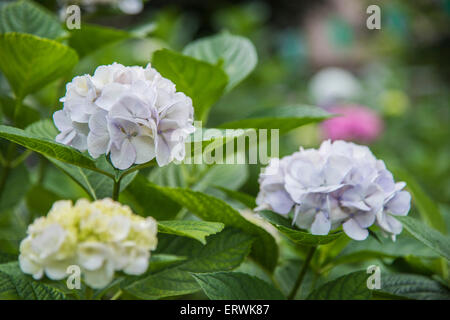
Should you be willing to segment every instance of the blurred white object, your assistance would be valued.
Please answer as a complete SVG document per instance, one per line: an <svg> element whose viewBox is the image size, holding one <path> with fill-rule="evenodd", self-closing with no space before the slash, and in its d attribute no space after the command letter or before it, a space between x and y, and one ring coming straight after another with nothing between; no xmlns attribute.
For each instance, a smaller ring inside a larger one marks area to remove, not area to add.
<svg viewBox="0 0 450 320"><path fill-rule="evenodd" d="M136 14L142 11L143 7L143 5L142 0L121 0L118 2L118 6L120 10L127 14Z"/></svg>
<svg viewBox="0 0 450 320"><path fill-rule="evenodd" d="M309 92L315 102L319 105L325 105L344 100L347 100L358 96L361 91L361 87L355 76L348 71L338 68L332 67L323 69L314 75L309 84Z"/></svg>

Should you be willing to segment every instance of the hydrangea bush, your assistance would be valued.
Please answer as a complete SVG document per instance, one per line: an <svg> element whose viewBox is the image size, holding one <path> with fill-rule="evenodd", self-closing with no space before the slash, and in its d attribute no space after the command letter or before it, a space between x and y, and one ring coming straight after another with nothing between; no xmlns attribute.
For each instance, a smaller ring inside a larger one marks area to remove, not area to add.
<svg viewBox="0 0 450 320"><path fill-rule="evenodd" d="M173 299L177 297L223 299L296 299L449 298L448 267L450 244L439 210L398 163L386 163L375 156L367 146L341 140L326 140L317 148L305 149L300 145L294 153L271 158L269 165L184 163L196 149L218 150L251 130L280 129L280 135L309 123L318 123L336 116L319 107L300 105L276 106L230 122L222 121L213 135L195 135L210 127L209 110L251 73L257 64L257 53L250 39L224 32L191 42L181 52L144 45L153 38L153 34L88 25L78 30L65 30L54 15L31 1L20 1L0 6L0 18L7 13L13 23L0 23L0 79L7 84L8 91L0 96L1 115L0 136L0 298L20 299ZM381 267L382 283L390 285L377 288L368 287L367 266ZM112 49L114 61L105 62L111 55L107 46L122 41L125 58ZM145 61L125 62L145 47ZM30 12L36 17L35 28L23 28ZM126 39L138 37L141 45L136 47ZM257 192L249 192L245 185L257 185ZM32 295L26 286L35 288ZM88 45L79 39L90 39Z"/></svg>

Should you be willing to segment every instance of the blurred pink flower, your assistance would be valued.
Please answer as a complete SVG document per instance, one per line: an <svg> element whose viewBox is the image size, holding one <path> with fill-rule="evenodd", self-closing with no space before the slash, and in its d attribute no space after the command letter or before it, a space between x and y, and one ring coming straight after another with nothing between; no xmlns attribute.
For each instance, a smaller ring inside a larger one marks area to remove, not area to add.
<svg viewBox="0 0 450 320"><path fill-rule="evenodd" d="M322 125L322 130L323 134L326 139L337 140L357 141L369 143L377 139L383 129L383 121L375 111L366 107L358 105L340 105L328 109L332 113L339 114L339 115L323 122Z"/></svg>

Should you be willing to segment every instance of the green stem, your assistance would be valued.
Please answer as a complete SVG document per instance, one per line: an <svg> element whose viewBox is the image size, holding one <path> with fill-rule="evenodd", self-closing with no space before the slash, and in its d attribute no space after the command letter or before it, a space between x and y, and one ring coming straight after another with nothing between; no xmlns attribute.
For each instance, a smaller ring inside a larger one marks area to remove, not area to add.
<svg viewBox="0 0 450 320"><path fill-rule="evenodd" d="M309 265L315 252L318 246L314 246L309 249L307 256L300 270L300 272L296 281L288 297L289 300L293 300L295 298L296 294L300 287L306 273Z"/></svg>
<svg viewBox="0 0 450 320"><path fill-rule="evenodd" d="M120 187L121 179L120 177L118 180L114 180L114 182L112 198L114 201L118 201L120 191Z"/></svg>
<svg viewBox="0 0 450 320"><path fill-rule="evenodd" d="M113 296L110 300L117 300L122 294L123 293L122 290L119 289Z"/></svg>

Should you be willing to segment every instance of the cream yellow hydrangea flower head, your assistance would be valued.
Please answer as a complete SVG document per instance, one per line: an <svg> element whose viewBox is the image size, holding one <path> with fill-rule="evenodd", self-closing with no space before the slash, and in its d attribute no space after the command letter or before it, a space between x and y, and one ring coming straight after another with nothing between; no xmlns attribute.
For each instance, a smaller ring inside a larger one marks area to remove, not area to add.
<svg viewBox="0 0 450 320"><path fill-rule="evenodd" d="M79 265L86 284L93 288L102 288L112 281L115 271L122 271L131 275L141 275L147 270L151 251L157 248L157 223L152 217L145 218L134 214L129 207L109 199L105 199L92 202L83 199L78 201L73 205L71 201L56 201L47 216L38 218L28 227L27 236L21 243L19 261L22 272L32 275L36 279L42 278L44 274L51 279L58 280L65 278L67 267L71 265Z"/></svg>

